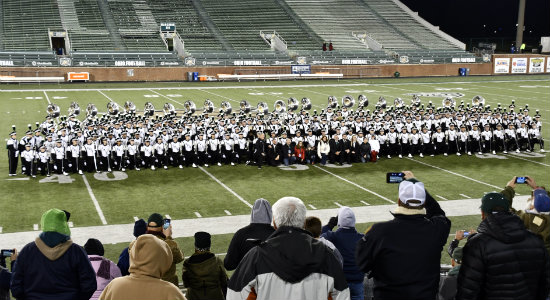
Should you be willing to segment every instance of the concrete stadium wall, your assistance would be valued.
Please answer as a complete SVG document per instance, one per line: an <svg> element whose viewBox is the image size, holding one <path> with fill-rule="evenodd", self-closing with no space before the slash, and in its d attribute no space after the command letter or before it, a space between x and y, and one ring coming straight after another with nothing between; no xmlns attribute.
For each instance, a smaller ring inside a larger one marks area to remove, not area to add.
<svg viewBox="0 0 550 300"><path fill-rule="evenodd" d="M219 74L236 74L240 75L259 74L287 74L291 73L290 66L268 66L248 67L236 66L234 67L176 67L170 68L166 67L158 68L122 68L118 67L106 68L73 67L67 68L46 68L42 67L26 68L0 68L0 76L35 76L39 77L50 76L66 76L68 72L89 72L91 82L115 82L134 81L138 82L149 81L187 81L187 72L197 72L201 75L215 76ZM459 68L470 68L470 75L490 75L493 71L492 63L476 64L435 64L415 65L410 64L386 65L344 66L340 65L326 66L311 66L311 73L323 72L344 74L344 78L361 78L392 77L397 70L401 77L440 76L457 76Z"/></svg>

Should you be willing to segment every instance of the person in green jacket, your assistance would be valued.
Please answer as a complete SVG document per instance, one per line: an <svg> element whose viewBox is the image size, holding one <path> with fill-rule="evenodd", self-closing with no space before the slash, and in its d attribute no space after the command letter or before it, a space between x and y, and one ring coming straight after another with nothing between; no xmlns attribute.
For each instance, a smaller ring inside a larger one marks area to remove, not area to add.
<svg viewBox="0 0 550 300"><path fill-rule="evenodd" d="M211 242L211 235L206 232L198 232L194 234L195 242L195 253L183 262L182 277L184 285L187 289L186 297L190 300L210 300L225 299L228 278L222 260L210 252Z"/></svg>
<svg viewBox="0 0 550 300"><path fill-rule="evenodd" d="M549 194L544 187L538 187L533 177L526 177L525 183L533 189L532 196L528 202L527 210L516 210L512 208L512 211L519 216L524 223L525 227L542 238L545 246L550 255L550 198ZM501 192L510 203L511 206L515 194L516 178L515 176L508 183L504 190Z"/></svg>

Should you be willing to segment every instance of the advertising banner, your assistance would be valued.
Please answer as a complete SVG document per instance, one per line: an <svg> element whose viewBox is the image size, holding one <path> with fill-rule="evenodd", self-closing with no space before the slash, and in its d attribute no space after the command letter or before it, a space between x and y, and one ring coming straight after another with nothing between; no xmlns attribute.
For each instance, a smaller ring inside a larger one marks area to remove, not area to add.
<svg viewBox="0 0 550 300"><path fill-rule="evenodd" d="M512 61L512 69L511 73L517 74L518 73L527 73L527 58L513 58Z"/></svg>
<svg viewBox="0 0 550 300"><path fill-rule="evenodd" d="M291 73L294 74L311 74L311 65L292 65L291 68Z"/></svg>
<svg viewBox="0 0 550 300"><path fill-rule="evenodd" d="M549 73L550 73L550 57L548 57L547 60L546 72Z"/></svg>
<svg viewBox="0 0 550 300"><path fill-rule="evenodd" d="M494 67L494 73L498 73L500 74L505 73L509 73L510 62L510 58L495 58Z"/></svg>
<svg viewBox="0 0 550 300"><path fill-rule="evenodd" d="M540 73L544 72L545 58L543 57L536 57L530 59L529 69L529 73Z"/></svg>

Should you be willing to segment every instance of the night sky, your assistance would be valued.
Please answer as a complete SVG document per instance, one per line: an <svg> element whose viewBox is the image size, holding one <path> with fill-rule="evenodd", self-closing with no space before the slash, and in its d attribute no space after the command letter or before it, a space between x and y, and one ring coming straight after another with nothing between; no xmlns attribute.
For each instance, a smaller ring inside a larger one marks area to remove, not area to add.
<svg viewBox="0 0 550 300"><path fill-rule="evenodd" d="M412 10L432 24L440 27L443 31L464 42L471 38L486 37L502 38L507 37L515 37L519 0L400 0ZM525 31L524 38L535 38L539 41L541 36L550 36L550 0L526 0Z"/></svg>

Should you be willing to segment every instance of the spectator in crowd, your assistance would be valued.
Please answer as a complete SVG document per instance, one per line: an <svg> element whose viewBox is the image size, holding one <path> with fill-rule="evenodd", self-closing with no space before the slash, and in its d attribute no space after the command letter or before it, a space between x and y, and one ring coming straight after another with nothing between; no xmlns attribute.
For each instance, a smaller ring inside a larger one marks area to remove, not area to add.
<svg viewBox="0 0 550 300"><path fill-rule="evenodd" d="M88 255L88 257L96 274L97 289L93 295L90 299L98 299L105 287L114 279L118 277L122 276L119 267L112 262L108 259L104 257L104 248L101 242L97 239L91 238L86 243L84 246L84 249Z"/></svg>
<svg viewBox="0 0 550 300"><path fill-rule="evenodd" d="M162 279L166 277L165 275L173 266L172 250L168 244L160 239L150 234L145 234L138 237L130 249L130 275L117 278L110 282L105 288L99 298L103 300L117 300L127 299L138 300L143 299L170 300L185 299L185 297L178 287Z"/></svg>
<svg viewBox="0 0 550 300"><path fill-rule="evenodd" d="M313 216L311 216L306 218L304 229L312 234L314 238L322 242L333 251L336 257L342 266L343 266L344 261L341 254L333 243L324 238L320 236L322 232L322 224L320 219Z"/></svg>
<svg viewBox="0 0 550 300"><path fill-rule="evenodd" d="M544 242L545 247L550 254L550 198L548 192L542 187L538 186L533 178L527 176L526 180L526 184L530 186L533 189L531 198L528 202L528 207L524 210L516 210L511 208L512 212L518 215L528 230L540 236ZM501 193L510 201L510 207L512 206L512 202L515 195L516 181L516 177L515 177L507 183L507 185Z"/></svg>
<svg viewBox="0 0 550 300"><path fill-rule="evenodd" d="M273 220L276 231L264 242L250 250L241 262L229 282L227 300L240 299L349 299L349 290L340 264L332 251L321 242L313 238L311 234L303 229L306 216L306 207L300 199L292 197L285 197L278 200L273 207Z"/></svg>
<svg viewBox="0 0 550 300"><path fill-rule="evenodd" d="M516 52L516 48L514 44L512 44L510 48L510 53L513 54Z"/></svg>
<svg viewBox="0 0 550 300"><path fill-rule="evenodd" d="M328 43L324 42L322 48L323 51L327 51L327 44Z"/></svg>
<svg viewBox="0 0 550 300"><path fill-rule="evenodd" d="M439 287L438 300L454 300L456 295L457 289L457 276L460 269L460 265L462 261L462 247L456 247L452 253L451 258L451 265L452 267L446 275L442 275L439 282Z"/></svg>
<svg viewBox="0 0 550 300"><path fill-rule="evenodd" d="M330 149L330 154L329 158L332 163L338 163L342 165L344 161L344 155L342 154L343 148L343 143L339 140L339 136L336 134L334 134L332 139L329 141Z"/></svg>
<svg viewBox="0 0 550 300"><path fill-rule="evenodd" d="M539 42L539 44L537 48L538 51L536 51L540 54L542 54L543 46L541 42Z"/></svg>
<svg viewBox="0 0 550 300"><path fill-rule="evenodd" d="M162 279L172 283L177 287L179 283L178 281L178 277L176 274L176 265L183 261L184 256L177 243L172 237L172 228L171 224L168 228L163 228L164 221L163 217L158 213L154 213L148 217L147 229L146 234L150 234L155 236L160 239L167 243L172 252L172 259L173 259L171 268L167 271L163 273ZM131 243L129 247L129 252L134 244L137 240Z"/></svg>
<svg viewBox="0 0 550 300"><path fill-rule="evenodd" d="M360 159L362 163L366 163L366 162L370 161L371 149L370 142L369 144L368 138L364 138L362 143L360 144L359 149L360 155Z"/></svg>
<svg viewBox="0 0 550 300"><path fill-rule="evenodd" d="M283 157L283 162L285 166L288 166L292 164L296 161L296 157L294 152L294 148L292 144L291 138L287 138L284 145L283 144L281 152Z"/></svg>
<svg viewBox="0 0 550 300"><path fill-rule="evenodd" d="M3 253L0 256L0 300L10 300L10 283L12 274L9 270L6 265L6 257ZM11 270L13 270L15 262L17 258L17 250L13 248L10 258L10 266Z"/></svg>
<svg viewBox="0 0 550 300"><path fill-rule="evenodd" d="M380 143L378 139L377 139L375 135L371 135L369 139L369 143L371 148L371 152L370 156L371 162L376 162L378 158L378 154L380 151Z"/></svg>
<svg viewBox="0 0 550 300"><path fill-rule="evenodd" d="M333 51L334 49L333 44L330 40L329 45L328 47L329 51Z"/></svg>
<svg viewBox="0 0 550 300"><path fill-rule="evenodd" d="M129 247L125 247L127 248L123 249L119 257L119 259L117 265L119 268L121 272L122 276L130 275L128 270L130 265L129 258ZM147 231L147 224L144 219L140 219L136 221L135 221L133 234L136 238L143 234Z"/></svg>
<svg viewBox="0 0 550 300"><path fill-rule="evenodd" d="M351 298L353 300L360 300L364 299L364 291L363 286L364 274L359 268L355 260L355 252L357 243L364 236L355 230L355 215L351 209L351 208L345 206L338 209L338 216L330 219L327 225L323 226L322 231L322 237L333 243L342 255L344 263L343 266L343 270L349 287ZM338 228L334 233L332 230L338 224Z"/></svg>
<svg viewBox="0 0 550 300"><path fill-rule="evenodd" d="M225 270L234 270L249 250L256 246L256 244L250 240L256 240L260 242L264 241L275 231L271 224L273 218L271 205L267 200L260 198L255 201L251 211L251 220L250 224L240 229L234 234L227 251L224 261Z"/></svg>
<svg viewBox="0 0 550 300"><path fill-rule="evenodd" d="M544 299L548 296L550 284L550 265L548 254L541 239L526 229L520 218L510 212L510 201L501 193L492 192L484 195L481 201L481 211L482 221L477 229L477 233L470 236L463 250L463 258L458 277L458 289L456 299L497 299L501 300L512 299Z"/></svg>
<svg viewBox="0 0 550 300"><path fill-rule="evenodd" d="M522 43L520 47L520 53L524 53L524 52L526 48L526 44L524 43Z"/></svg>
<svg viewBox="0 0 550 300"><path fill-rule="evenodd" d="M186 296L190 300L224 300L226 295L228 278L222 260L210 252L211 244L211 235L206 232L197 232L194 236L195 253L183 262L182 276L183 282L187 290Z"/></svg>
<svg viewBox="0 0 550 300"><path fill-rule="evenodd" d="M353 135L351 139L350 146L350 162L353 163L359 162L361 161L360 156L360 151L359 147L360 145L357 138L357 135Z"/></svg>
<svg viewBox="0 0 550 300"><path fill-rule="evenodd" d="M83 248L72 241L70 237L70 231L67 221L67 215L64 211L57 209L51 209L43 213L40 224L43 232L32 242L23 247L17 258L13 271L11 283L12 296L18 299L53 299L57 300L68 299L90 299L97 288L94 270Z"/></svg>
<svg viewBox="0 0 550 300"><path fill-rule="evenodd" d="M447 240L451 223L437 202L425 189L423 183L418 181L410 171L404 171L406 180L399 184L399 190L398 207L393 211L394 219L390 221L375 224L370 227L357 245L356 261L360 269L374 278L374 299L435 299L438 291L441 251Z"/></svg>
<svg viewBox="0 0 550 300"><path fill-rule="evenodd" d="M297 163L301 164L305 164L306 162L306 149L304 145L303 141L299 141L294 150L294 155L296 162Z"/></svg>
<svg viewBox="0 0 550 300"><path fill-rule="evenodd" d="M326 165L330 151L330 145L328 141L328 137L327 136L323 136L320 141L319 141L317 150L317 154L320 160L321 165Z"/></svg>

